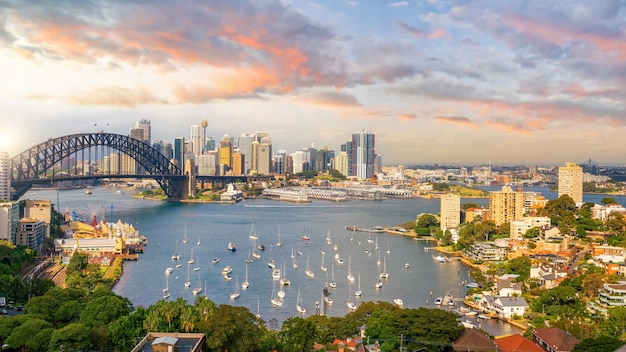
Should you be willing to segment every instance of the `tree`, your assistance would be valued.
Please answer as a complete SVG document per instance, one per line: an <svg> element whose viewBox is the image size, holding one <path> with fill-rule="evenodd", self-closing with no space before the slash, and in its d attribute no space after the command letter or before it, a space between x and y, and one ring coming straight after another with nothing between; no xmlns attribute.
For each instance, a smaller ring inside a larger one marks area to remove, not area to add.
<svg viewBox="0 0 626 352"><path fill-rule="evenodd" d="M63 346L63 350L68 351L77 350L81 351L90 348L92 345L90 339L90 329L84 325L79 323L71 323L64 327L53 332L48 348L49 351L57 351L61 350L61 346Z"/></svg>
<svg viewBox="0 0 626 352"><path fill-rule="evenodd" d="M42 319L34 318L28 320L19 326L15 327L10 335L5 342L14 348L27 348L36 351L46 350L48 343L49 343L53 325Z"/></svg>
<svg viewBox="0 0 626 352"><path fill-rule="evenodd" d="M517 281L522 282L526 281L530 276L531 261L528 257L520 256L515 258L508 261L505 268L505 273L510 274L515 274L519 275Z"/></svg>
<svg viewBox="0 0 626 352"><path fill-rule="evenodd" d="M434 215L430 214L421 214L418 219L415 225L419 228L429 228L438 226L439 223Z"/></svg>
<svg viewBox="0 0 626 352"><path fill-rule="evenodd" d="M143 328L143 323L148 311L141 306L129 315L121 317L109 325L109 334L114 345L118 351L130 351L136 345L136 341L142 338L146 332Z"/></svg>
<svg viewBox="0 0 626 352"><path fill-rule="evenodd" d="M25 305L25 309L29 314L33 314L38 315L50 322L54 321L54 315L57 309L61 306L61 302L52 296L44 295L45 296L34 297Z"/></svg>
<svg viewBox="0 0 626 352"><path fill-rule="evenodd" d="M601 336L596 338L588 338L576 344L572 352L594 352L615 351L625 343L614 336Z"/></svg>
<svg viewBox="0 0 626 352"><path fill-rule="evenodd" d="M599 291L603 286L604 282L603 278L603 274L597 273L590 274L586 274L582 282L582 287L587 298L591 298L596 297Z"/></svg>
<svg viewBox="0 0 626 352"><path fill-rule="evenodd" d="M472 202L468 202L461 205L461 209L466 210L472 208L481 208L481 205L477 203Z"/></svg>
<svg viewBox="0 0 626 352"><path fill-rule="evenodd" d="M615 199L612 197L603 197L600 202L605 205L611 204L615 204L617 203Z"/></svg>
<svg viewBox="0 0 626 352"><path fill-rule="evenodd" d="M284 351L300 351L302 352L311 351L315 342L316 330L315 324L300 317L293 317L284 321L278 338L281 340Z"/></svg>
<svg viewBox="0 0 626 352"><path fill-rule="evenodd" d="M88 262L88 256L84 253L77 251L75 251L70 259L70 261L66 269L66 275L70 275L74 272L76 271L80 272L86 268L89 263Z"/></svg>
<svg viewBox="0 0 626 352"><path fill-rule="evenodd" d="M260 346L264 332L263 328L258 320L248 309L244 307L225 305L220 305L215 313L209 319L210 330L204 331L207 335L207 345L211 350L246 351L252 351L257 350Z"/></svg>
<svg viewBox="0 0 626 352"><path fill-rule="evenodd" d="M529 239L536 238L540 236L541 232L539 228L535 227L529 229L524 233L523 237Z"/></svg>
<svg viewBox="0 0 626 352"><path fill-rule="evenodd" d="M130 303L127 299L111 293L110 295L96 298L87 303L80 315L80 323L81 323L88 327L95 327L107 325L111 322L116 320L122 316L130 314Z"/></svg>

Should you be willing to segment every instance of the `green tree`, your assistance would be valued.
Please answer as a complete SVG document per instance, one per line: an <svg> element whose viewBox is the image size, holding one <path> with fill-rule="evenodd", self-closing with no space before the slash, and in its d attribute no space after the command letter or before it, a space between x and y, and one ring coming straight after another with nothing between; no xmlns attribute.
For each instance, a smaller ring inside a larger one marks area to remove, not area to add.
<svg viewBox="0 0 626 352"><path fill-rule="evenodd" d="M300 317L292 317L283 322L281 330L279 334L279 338L282 343L283 349L285 351L300 351L302 352L311 351L315 342L316 330L315 324Z"/></svg>
<svg viewBox="0 0 626 352"><path fill-rule="evenodd" d="M106 325L115 320L123 316L130 314L131 309L131 305L128 299L116 295L112 293L109 295L96 298L85 305L85 307L80 314L80 323L88 327L96 327Z"/></svg>
<svg viewBox="0 0 626 352"><path fill-rule="evenodd" d="M523 237L527 239L530 239L539 237L541 233L540 229L536 227L534 227L529 229L524 233Z"/></svg>
<svg viewBox="0 0 626 352"><path fill-rule="evenodd" d="M75 251L70 259L70 261L66 269L66 275L71 275L74 271L81 272L87 267L88 263L88 256L84 253L77 251Z"/></svg>
<svg viewBox="0 0 626 352"><path fill-rule="evenodd" d="M207 335L207 345L211 350L236 351L253 351L259 349L264 334L264 330L259 321L248 309L244 307L225 305L220 305L215 313L209 319L209 326L211 327L208 331L204 331Z"/></svg>
<svg viewBox="0 0 626 352"><path fill-rule="evenodd" d="M25 310L30 314L40 315L42 317L47 321L54 322L54 315L57 309L61 306L61 302L52 296L44 295L45 296L33 297L25 306Z"/></svg>
<svg viewBox="0 0 626 352"><path fill-rule="evenodd" d="M588 338L576 344L572 352L596 352L615 351L625 343L614 336L601 336L596 338Z"/></svg>
<svg viewBox="0 0 626 352"><path fill-rule="evenodd" d="M509 260L506 264L505 273L510 274L515 274L519 275L517 281L522 282L526 281L530 276L531 260L527 257L522 256Z"/></svg>
<svg viewBox="0 0 626 352"><path fill-rule="evenodd" d="M33 318L16 327L12 330L11 335L4 341L13 348L19 348L23 350L41 351L46 349L48 343L49 343L53 325L43 319Z"/></svg>
<svg viewBox="0 0 626 352"><path fill-rule="evenodd" d="M612 204L617 204L616 200L612 197L603 197L600 202L605 205Z"/></svg>
<svg viewBox="0 0 626 352"><path fill-rule="evenodd" d="M136 344L147 332L143 328L143 323L147 315L147 311L144 307L139 307L129 315L121 317L109 325L109 334L114 345L118 351L130 351Z"/></svg>
<svg viewBox="0 0 626 352"><path fill-rule="evenodd" d="M425 231L419 231L422 229L427 230L426 234L430 233L432 228L435 228L439 226L439 223L437 219L434 215L430 214L421 214L418 219L415 225L415 229L416 233L420 233L420 234Z"/></svg>
<svg viewBox="0 0 626 352"><path fill-rule="evenodd" d="M365 333L370 339L379 341L381 344L380 348L381 352L385 352L397 350L395 322L397 317L395 313L386 309L378 309L373 312L368 320Z"/></svg>
<svg viewBox="0 0 626 352"><path fill-rule="evenodd" d="M53 331L48 348L49 351L59 351L63 349L65 351L83 351L93 346L90 339L90 329L85 325L78 323L71 323L60 329Z"/></svg>
<svg viewBox="0 0 626 352"><path fill-rule="evenodd" d="M461 209L466 210L472 208L481 208L481 205L477 203L472 202L468 202L461 205Z"/></svg>

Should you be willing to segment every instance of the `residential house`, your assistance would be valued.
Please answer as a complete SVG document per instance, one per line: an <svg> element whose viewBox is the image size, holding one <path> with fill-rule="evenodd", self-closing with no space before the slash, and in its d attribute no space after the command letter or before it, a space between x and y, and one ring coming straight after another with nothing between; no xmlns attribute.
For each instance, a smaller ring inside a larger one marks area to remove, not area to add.
<svg viewBox="0 0 626 352"><path fill-rule="evenodd" d="M486 295L482 301L481 299L480 306L481 308L490 312L494 313L500 317L506 319L511 319L514 315L523 316L526 310L529 306L527 302L524 298L518 297L487 296Z"/></svg>
<svg viewBox="0 0 626 352"><path fill-rule="evenodd" d="M506 250L489 243L478 242L475 243L469 248L464 252L466 258L470 260L475 262L482 261L497 261L506 259Z"/></svg>
<svg viewBox="0 0 626 352"><path fill-rule="evenodd" d="M515 334L500 338L495 339L495 343L497 346L497 352L543 352L543 349L531 341L520 334Z"/></svg>
<svg viewBox="0 0 626 352"><path fill-rule="evenodd" d="M542 262L542 263L531 266L530 271L530 279L536 279L539 286L544 288L549 289L553 288L559 285L562 280L567 276L567 272L559 268L556 264L552 263Z"/></svg>
<svg viewBox="0 0 626 352"><path fill-rule="evenodd" d="M626 281L620 281L619 283L613 284L605 283L599 293L599 302L605 306L626 306Z"/></svg>
<svg viewBox="0 0 626 352"><path fill-rule="evenodd" d="M151 351L156 352L206 352L206 338L204 334L200 333L171 333L149 332L130 352L147 352Z"/></svg>
<svg viewBox="0 0 626 352"><path fill-rule="evenodd" d="M615 212L619 213L623 215L626 214L626 209L622 205L613 203L614 204L607 204L606 206L599 204L594 204L594 206L591 210L591 215L593 219L598 219L604 221L606 221L610 213Z"/></svg>
<svg viewBox="0 0 626 352"><path fill-rule="evenodd" d="M576 344L581 341L564 330L557 328L542 328L540 329L533 330L533 339L537 345L539 345L545 352L563 352L572 351Z"/></svg>
<svg viewBox="0 0 626 352"><path fill-rule="evenodd" d="M486 333L479 330L471 329L465 329L460 335L452 344L453 349L454 351L465 352L469 351L474 352L487 352L496 351L496 346L494 342L486 335Z"/></svg>
<svg viewBox="0 0 626 352"><path fill-rule="evenodd" d="M522 282L516 282L516 278L520 275L507 274L499 277L496 284L496 288L499 296L507 297L516 296L521 296L522 292Z"/></svg>

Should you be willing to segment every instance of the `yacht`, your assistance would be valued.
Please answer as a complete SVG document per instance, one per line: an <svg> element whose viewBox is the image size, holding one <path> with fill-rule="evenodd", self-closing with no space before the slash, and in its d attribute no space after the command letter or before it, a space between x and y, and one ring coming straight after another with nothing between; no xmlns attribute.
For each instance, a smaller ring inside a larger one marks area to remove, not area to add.
<svg viewBox="0 0 626 352"><path fill-rule="evenodd" d="M212 262L214 263L212 264L216 264L219 263L220 259L216 257L214 258L213 258Z"/></svg>
<svg viewBox="0 0 626 352"><path fill-rule="evenodd" d="M250 231L249 236L250 239L254 239L254 240L258 239L258 235L254 231L254 223L252 223Z"/></svg>
<svg viewBox="0 0 626 352"><path fill-rule="evenodd" d="M309 257L307 254L306 270L305 272L308 277L312 278L314 277L314 273L309 267Z"/></svg>
<svg viewBox="0 0 626 352"><path fill-rule="evenodd" d="M275 280L280 280L281 276L281 272L280 269L275 268L272 272L272 279Z"/></svg>
<svg viewBox="0 0 626 352"><path fill-rule="evenodd" d="M334 280L334 265L331 265L331 283L330 281L329 285L331 288L336 288L337 286Z"/></svg>
<svg viewBox="0 0 626 352"><path fill-rule="evenodd" d="M230 242L227 247L229 251L234 252L236 251L236 246L231 242Z"/></svg>
<svg viewBox="0 0 626 352"><path fill-rule="evenodd" d="M240 295L239 290L238 277L236 278L235 291L230 294L230 299L232 300L237 299Z"/></svg>
<svg viewBox="0 0 626 352"><path fill-rule="evenodd" d="M384 257L383 266L383 272L379 274L379 277L382 279L387 279L389 278L389 274L386 270L386 256Z"/></svg>
<svg viewBox="0 0 626 352"><path fill-rule="evenodd" d="M356 291L355 292L355 296L359 297L363 294L362 293L360 285L360 274L359 272L358 279L358 286Z"/></svg>
<svg viewBox="0 0 626 352"><path fill-rule="evenodd" d="M245 279L241 286L243 290L248 289L249 285L248 278L248 267L246 264Z"/></svg>
<svg viewBox="0 0 626 352"><path fill-rule="evenodd" d="M274 296L274 293L275 285L274 283L272 290L271 300L271 304L275 306L282 306L282 302L278 297Z"/></svg>
<svg viewBox="0 0 626 352"><path fill-rule="evenodd" d="M393 301L395 302L393 303L399 306L403 306L403 302L402 299L398 298L395 298Z"/></svg>
<svg viewBox="0 0 626 352"><path fill-rule="evenodd" d="M305 314L306 312L306 308L303 307L301 303L300 292L300 287L299 285L298 290L297 303L296 308L298 312L298 313Z"/></svg>
<svg viewBox="0 0 626 352"><path fill-rule="evenodd" d="M165 274L167 275L171 274L173 272L173 268L172 267L168 267L167 269L166 267Z"/></svg>

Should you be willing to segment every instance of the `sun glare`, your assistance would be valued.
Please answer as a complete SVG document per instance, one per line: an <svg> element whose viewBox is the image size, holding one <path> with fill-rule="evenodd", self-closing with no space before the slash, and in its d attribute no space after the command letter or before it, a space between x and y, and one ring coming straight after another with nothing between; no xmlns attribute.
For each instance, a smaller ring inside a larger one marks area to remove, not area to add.
<svg viewBox="0 0 626 352"><path fill-rule="evenodd" d="M0 134L0 149L7 149L10 145L11 141L9 136Z"/></svg>

